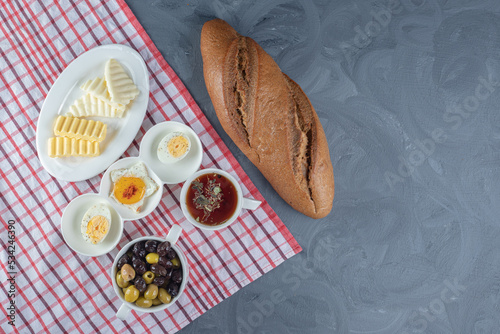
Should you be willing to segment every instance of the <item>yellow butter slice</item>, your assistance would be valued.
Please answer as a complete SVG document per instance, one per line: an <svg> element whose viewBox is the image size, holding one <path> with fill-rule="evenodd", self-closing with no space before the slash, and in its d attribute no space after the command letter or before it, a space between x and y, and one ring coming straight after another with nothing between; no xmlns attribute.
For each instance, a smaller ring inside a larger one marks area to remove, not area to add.
<svg viewBox="0 0 500 334"><path fill-rule="evenodd" d="M91 141L66 137L50 137L48 144L48 153L49 157L53 158L64 157L76 156L81 157L94 157L100 155L99 143L95 141Z"/></svg>
<svg viewBox="0 0 500 334"><path fill-rule="evenodd" d="M107 126L103 123L99 121L81 119L74 117L58 116L55 122L54 129L55 135L59 136L92 141L100 142L104 140L106 136Z"/></svg>
<svg viewBox="0 0 500 334"><path fill-rule="evenodd" d="M111 100L111 102L126 105L132 100L138 96L139 92L136 86L132 80L125 71L119 62L114 59L107 60L105 67L105 80Z"/></svg>
<svg viewBox="0 0 500 334"><path fill-rule="evenodd" d="M66 113L66 116L81 117L88 117L92 116L109 117L118 118L123 116L125 110L125 106L121 105L114 105L106 102L90 94L86 94L79 99L75 100L74 104L70 106L70 111Z"/></svg>

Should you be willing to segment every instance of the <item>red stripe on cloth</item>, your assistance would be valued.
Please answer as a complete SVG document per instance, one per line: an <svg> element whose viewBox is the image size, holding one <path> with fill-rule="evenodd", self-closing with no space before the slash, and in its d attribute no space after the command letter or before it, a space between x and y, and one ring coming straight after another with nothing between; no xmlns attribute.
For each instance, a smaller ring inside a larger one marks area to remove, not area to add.
<svg viewBox="0 0 500 334"><path fill-rule="evenodd" d="M77 55L73 49L72 46L73 43L69 43L67 39L64 34L64 31L61 31L58 24L54 22L64 15L60 12L59 17L53 17L51 13L50 8L55 5L56 2L53 2L49 7L45 6L43 1L38 3L44 10L44 12L49 18L53 28L57 31L59 39L60 37L64 43L65 47L61 50L60 48L56 51L62 54L64 50L69 50L71 54L75 59ZM69 29L69 27L65 29Z"/></svg>
<svg viewBox="0 0 500 334"><path fill-rule="evenodd" d="M62 48L57 48L53 42L51 37L49 37L44 31L44 27L38 31L41 31L45 38L44 42L49 44L52 48L52 52L53 58L48 60L51 60L57 57L59 60L60 64L55 63L61 68L65 67L67 64L62 56L62 52L68 48L68 45L66 45ZM38 23L38 20L32 18L37 18L37 16L34 12L32 6L36 5L40 6L50 19L49 23L51 27L56 25L56 21L48 16L48 12L50 8L54 6L54 3L52 3L48 6L43 6L43 2L37 3L39 2L34 2L29 6L24 7L20 2L19 7L22 13L23 9L25 9L28 11L31 16L29 16L26 18L28 21L32 20ZM54 79L55 81L55 76Z"/></svg>
<svg viewBox="0 0 500 334"><path fill-rule="evenodd" d="M31 19L36 16L30 16L25 13L25 10L29 11L30 15L34 15L29 6L23 6L22 3L17 3L15 1L13 5L18 5L17 10L12 14L20 18L20 15L23 15L26 25L29 25L31 29L31 34L40 33L45 37L45 42L52 44L53 50L57 51L57 49L53 46L52 41L50 38L48 38L44 28L39 26L38 25L38 29L34 29L33 22L37 23L40 21ZM53 61L49 61L44 64L51 67L54 66ZM37 48L37 53L41 53L39 48ZM56 52L53 54L57 55L60 53ZM60 72L61 70L59 67L57 72ZM54 68L52 68L52 72L54 72ZM46 75L50 77L50 74ZM39 62L42 63L44 62Z"/></svg>
<svg viewBox="0 0 500 334"><path fill-rule="evenodd" d="M59 10L68 25L68 27L72 30L81 46L83 47L86 45L85 44L79 33L76 30L74 26L74 24L77 22L71 22L66 14L66 10L63 10L59 2L57 1L54 2L54 3ZM80 1L77 2L77 3L71 5L74 9ZM76 42L71 42L74 43Z"/></svg>
<svg viewBox="0 0 500 334"><path fill-rule="evenodd" d="M39 178L36 173L33 173L33 169L31 165L26 161L24 156L18 151L19 155L23 156L23 160L26 162L27 167L31 170L32 174L42 187L45 192L51 200L54 207L58 207L57 206L44 184ZM73 324L75 324L74 320L70 313L66 310L65 309L66 314L73 322ZM21 59L25 59L27 55L21 55L18 51L18 55ZM28 143L30 142L26 136L26 135L23 131L22 134L24 138L25 138ZM58 276L57 272L52 269L50 272L56 276ZM47 237L44 231L40 229L40 232L45 236L45 240ZM17 98L15 98L18 105L21 106L21 104ZM26 94L29 96L30 100L32 100L30 92ZM32 150L35 151L37 150L32 146L34 145L30 145ZM29 66L23 61L24 67L25 65L27 69ZM44 212L44 207L40 205L40 207ZM12 119L12 122L17 123L15 119ZM3 77L1 78L5 85L5 81ZM55 254L60 258L57 252L53 252ZM32 216L33 221L36 221L34 216ZM64 286L67 291L69 291L67 287L65 286ZM14 97L16 95L11 92L11 93ZM15 148L15 144L13 141L12 143ZM6 59L7 63L9 63L8 59ZM21 174L18 178L22 178ZM5 181L9 184L8 180ZM11 160L8 157L7 160ZM26 208L28 212L30 210ZM42 254L41 250L39 253ZM0 11L0 15L2 15L1 13ZM16 173L18 172L16 169ZM46 211L45 214L47 215ZM92 324L91 320L90 323ZM11 165L13 165L12 162ZM12 185L11 188L12 190Z"/></svg>
<svg viewBox="0 0 500 334"><path fill-rule="evenodd" d="M43 190L45 191L48 196L50 194L49 193L43 183L36 174L33 174L34 172L33 168L26 159L16 146L14 141L13 141L11 137L10 140L12 144L16 149L17 153L21 156L23 160L32 174L42 186ZM29 140L24 132L21 132L22 135L26 141L26 142L30 143L30 140ZM32 151L36 151L37 150L33 147L35 146L31 144L29 145ZM12 119L12 122L15 123L16 127L20 127L19 126L15 119ZM3 76L1 76L1 80L5 85L5 81ZM11 163L11 167L15 167L15 164ZM21 105L18 100L17 103L21 108ZM56 203L52 200L53 205L56 206ZM3 129L4 125L5 124L1 123L0 123ZM0 49L0 54L4 53ZM13 94L12 90L10 94ZM4 128L4 132L7 133L5 130ZM19 178L22 179L21 175Z"/></svg>
<svg viewBox="0 0 500 334"><path fill-rule="evenodd" d="M43 282L48 291L52 292L52 295L57 299L57 295L54 290L54 285L51 284L42 279L41 281ZM25 257L37 273L37 276L42 278L44 277L38 269L33 262L30 257ZM72 322L75 323L74 320L75 321L71 314L68 310L63 308L65 312L65 315L69 317ZM41 295L38 292L37 295L38 297L33 301L41 300L43 304L47 307L48 307L44 299L40 298ZM22 245L18 244L17 245L21 251L25 251ZM50 312L51 312L53 317L56 318L56 317L52 310L50 308ZM42 254L40 250L39 250L37 245L37 249L40 254L41 255ZM2 170L0 168L0 174L3 174ZM5 304L5 300L2 300L3 304ZM9 181L5 180L8 185ZM32 217L34 222L35 221L34 217ZM43 233L43 230L40 230L41 233ZM28 277L25 278L29 281ZM43 258L43 256L40 256L40 258ZM52 273L56 273L53 270ZM27 207L24 204L25 208ZM22 273L22 271L19 272Z"/></svg>

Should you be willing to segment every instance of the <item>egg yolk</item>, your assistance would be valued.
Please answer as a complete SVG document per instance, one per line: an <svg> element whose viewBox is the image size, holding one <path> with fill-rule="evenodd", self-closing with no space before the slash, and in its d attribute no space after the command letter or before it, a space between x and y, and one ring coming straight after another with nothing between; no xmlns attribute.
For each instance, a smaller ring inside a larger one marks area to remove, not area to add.
<svg viewBox="0 0 500 334"><path fill-rule="evenodd" d="M104 238L108 232L109 228L109 221L103 216L99 215L91 218L87 225L86 233L89 238L94 245Z"/></svg>
<svg viewBox="0 0 500 334"><path fill-rule="evenodd" d="M181 156L187 151L189 144L188 140L185 137L181 136L177 136L173 138L168 142L167 147L169 152L172 157L177 158Z"/></svg>
<svg viewBox="0 0 500 334"><path fill-rule="evenodd" d="M115 198L122 204L133 204L138 202L144 197L146 186L144 182L141 178L135 177L122 177L114 184L114 188L113 190Z"/></svg>

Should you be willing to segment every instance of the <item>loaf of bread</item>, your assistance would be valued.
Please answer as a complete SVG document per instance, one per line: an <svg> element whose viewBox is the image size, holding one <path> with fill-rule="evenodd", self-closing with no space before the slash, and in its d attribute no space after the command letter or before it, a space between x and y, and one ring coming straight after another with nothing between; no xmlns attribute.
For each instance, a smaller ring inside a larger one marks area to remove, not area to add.
<svg viewBox="0 0 500 334"><path fill-rule="evenodd" d="M205 82L219 121L226 132L239 148L262 173L281 197L295 209L313 218L322 218L331 211L334 194L334 186L333 171L326 137L317 115L309 100L298 84L285 75L271 57L252 39L239 34L223 20L215 19L204 24L201 35L201 49Z"/></svg>

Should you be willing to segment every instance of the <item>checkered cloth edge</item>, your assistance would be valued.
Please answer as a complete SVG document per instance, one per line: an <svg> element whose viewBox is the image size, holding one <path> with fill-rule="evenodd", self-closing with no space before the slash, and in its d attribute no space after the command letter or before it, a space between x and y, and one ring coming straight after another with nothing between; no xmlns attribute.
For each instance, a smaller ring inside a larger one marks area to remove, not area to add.
<svg viewBox="0 0 500 334"><path fill-rule="evenodd" d="M3 285L0 295L1 315L1 332L32 333L80 333L103 332L117 333L162 332L174 333L220 302L301 250L287 229L255 187L203 114L177 76L169 66L125 3L120 0L31 1L27 2L4 0L0 2L0 116L0 155L1 194L0 209L3 222L0 237L2 248L7 249L7 220L14 220L17 234L16 253L17 268L16 281L16 327L7 324L8 311L7 250L0 253L2 267L0 279ZM140 130L124 156L137 156L141 139L148 129L162 121L171 120L188 124L200 137L204 150L202 168L217 167L232 173L241 184L244 195L264 201L256 211L243 211L237 222L220 232L205 232L190 225L183 216L178 203L180 185L166 186L160 205L146 218L126 223L123 237L116 250L95 259L78 255L65 244L60 229L60 217L66 205L75 197L84 193L97 193L102 174L88 180L74 183L62 182L50 176L40 164L35 146L36 125L42 103L52 84L67 65L79 55L95 46L111 43L125 44L137 50L145 60L150 77L150 99L146 116ZM184 229L178 244L183 249L190 266L189 282L180 300L165 311L150 314L133 312L125 322L114 317L120 302L114 292L109 274L114 257L125 244L138 237L148 235L165 235L175 222Z"/></svg>

